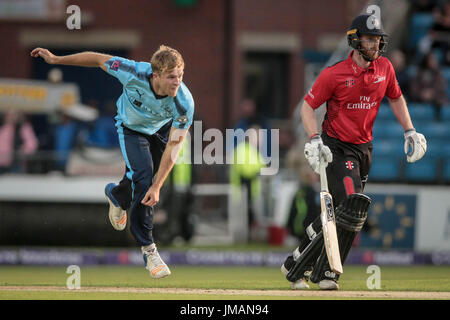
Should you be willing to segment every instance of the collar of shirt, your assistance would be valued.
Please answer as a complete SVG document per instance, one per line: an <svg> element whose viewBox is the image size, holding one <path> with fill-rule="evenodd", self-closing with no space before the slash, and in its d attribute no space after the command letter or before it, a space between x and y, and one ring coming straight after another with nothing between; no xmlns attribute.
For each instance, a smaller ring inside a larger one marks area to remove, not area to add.
<svg viewBox="0 0 450 320"><path fill-rule="evenodd" d="M151 82L151 78L153 77L153 73L152 73L147 77L149 86L154 95L157 100L163 99L167 97L168 97L168 95L162 96L157 94L154 89Z"/></svg>
<svg viewBox="0 0 450 320"><path fill-rule="evenodd" d="M356 50L352 50L349 55L346 61L348 65L349 65L354 75L354 76L359 77L361 74L370 70L375 71L376 60L372 62L371 63L367 69L366 67L366 69L359 66L353 61L352 56L355 51Z"/></svg>

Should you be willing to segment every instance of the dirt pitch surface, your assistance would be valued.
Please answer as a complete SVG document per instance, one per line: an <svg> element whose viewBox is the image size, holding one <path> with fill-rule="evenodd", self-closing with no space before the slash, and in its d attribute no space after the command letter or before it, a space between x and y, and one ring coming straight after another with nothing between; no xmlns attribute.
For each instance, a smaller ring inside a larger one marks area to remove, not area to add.
<svg viewBox="0 0 450 320"><path fill-rule="evenodd" d="M137 293L182 294L187 295L191 294L196 295L221 295L230 296L230 299L237 298L240 296L259 296L296 297L316 297L336 299L337 298L386 299L450 299L450 292L392 291L381 291L377 290L369 291L330 291L308 290L245 290L223 289L200 289L178 288L151 288L119 287L85 287L75 290L70 290L65 287L51 286L0 286L0 291L59 291L94 292L117 293Z"/></svg>

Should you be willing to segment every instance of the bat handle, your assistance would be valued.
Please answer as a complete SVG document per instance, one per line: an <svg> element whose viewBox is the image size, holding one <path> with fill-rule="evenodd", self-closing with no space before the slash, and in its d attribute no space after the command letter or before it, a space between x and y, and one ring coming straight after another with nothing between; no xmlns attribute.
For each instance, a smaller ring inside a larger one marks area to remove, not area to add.
<svg viewBox="0 0 450 320"><path fill-rule="evenodd" d="M327 179L325 162L323 157L321 147L319 150L319 171L321 186L321 190L327 192L329 192L328 188L328 184Z"/></svg>

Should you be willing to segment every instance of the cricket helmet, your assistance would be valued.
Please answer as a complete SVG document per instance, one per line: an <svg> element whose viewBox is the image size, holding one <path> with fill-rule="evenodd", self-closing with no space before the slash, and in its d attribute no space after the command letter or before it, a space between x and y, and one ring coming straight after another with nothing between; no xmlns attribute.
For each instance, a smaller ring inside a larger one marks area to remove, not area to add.
<svg viewBox="0 0 450 320"><path fill-rule="evenodd" d="M368 14L364 14L358 16L353 20L349 29L347 32L347 38L349 46L360 52L364 58L369 61L372 61L372 59L366 55L361 52L361 35L372 35L381 36L381 40L379 46L379 54L386 52L387 44L387 39L388 35L385 33L380 20L376 16Z"/></svg>

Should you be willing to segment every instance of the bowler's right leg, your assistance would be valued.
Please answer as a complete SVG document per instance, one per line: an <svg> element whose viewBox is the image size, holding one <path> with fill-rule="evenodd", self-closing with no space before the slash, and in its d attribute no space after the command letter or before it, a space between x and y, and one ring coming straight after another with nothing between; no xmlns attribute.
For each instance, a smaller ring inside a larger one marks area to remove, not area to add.
<svg viewBox="0 0 450 320"><path fill-rule="evenodd" d="M106 185L105 190L105 195L108 201L109 205L109 219L111 224L115 230L121 231L125 229L127 222L127 214L126 210L128 210L130 206L132 193L131 181L127 178L128 167L125 174L123 178L117 186L115 183L110 183Z"/></svg>

